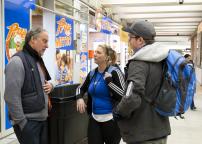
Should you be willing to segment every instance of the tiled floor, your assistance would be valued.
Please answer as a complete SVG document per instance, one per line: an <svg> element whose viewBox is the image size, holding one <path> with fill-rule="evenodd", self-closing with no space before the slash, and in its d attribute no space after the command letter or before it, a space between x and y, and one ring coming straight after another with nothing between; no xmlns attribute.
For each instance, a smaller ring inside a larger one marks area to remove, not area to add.
<svg viewBox="0 0 202 144"><path fill-rule="evenodd" d="M202 86L198 86L197 88L197 92L195 96L195 104L198 110L194 111L189 110L185 115L185 119L181 119L177 120L173 118L169 120L171 120L171 124L172 132L171 136L168 137L168 144L202 144L202 105Z"/></svg>
<svg viewBox="0 0 202 144"><path fill-rule="evenodd" d="M171 123L172 133L168 138L168 143L166 144L202 144L202 138L201 140L202 132L202 86L198 86L197 88L197 92L195 98L195 102L197 109L196 111L192 111L190 110L184 115L185 117L185 119L180 119L176 120L175 118L170 118ZM14 134L11 135L1 140L0 139L0 144L18 144L18 143ZM122 144L126 144L123 142L119 143Z"/></svg>
<svg viewBox="0 0 202 144"><path fill-rule="evenodd" d="M7 138L0 139L0 144L19 144L16 138L15 134L12 134L6 137Z"/></svg>

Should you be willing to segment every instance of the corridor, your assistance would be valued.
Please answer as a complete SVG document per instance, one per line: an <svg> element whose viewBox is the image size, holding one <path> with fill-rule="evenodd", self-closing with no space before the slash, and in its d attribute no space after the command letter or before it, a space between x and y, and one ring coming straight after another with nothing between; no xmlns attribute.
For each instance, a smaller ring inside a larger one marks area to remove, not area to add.
<svg viewBox="0 0 202 144"><path fill-rule="evenodd" d="M198 86L197 88L197 92L195 96L195 104L197 108L197 110L196 111L192 111L190 110L184 115L185 119L181 119L179 118L178 120L174 118L170 118L171 123L172 133L168 138L168 143L166 144L201 144L202 142L201 135L202 137L202 86ZM14 134L13 134L5 138L0 140L0 144L18 144L18 143ZM123 142L119 143L122 144L126 144Z"/></svg>

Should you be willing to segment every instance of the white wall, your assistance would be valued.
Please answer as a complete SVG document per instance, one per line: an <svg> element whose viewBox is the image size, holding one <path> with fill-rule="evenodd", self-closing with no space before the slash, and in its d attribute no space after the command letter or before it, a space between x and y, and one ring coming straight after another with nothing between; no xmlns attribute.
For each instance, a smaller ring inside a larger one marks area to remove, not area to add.
<svg viewBox="0 0 202 144"><path fill-rule="evenodd" d="M126 58L126 51L125 51L127 47L128 50L128 46L127 43L121 41L120 44L121 53L120 54L120 67L123 72L124 72L124 68L126 64L126 60L125 62Z"/></svg>
<svg viewBox="0 0 202 144"><path fill-rule="evenodd" d="M79 83L80 81L80 65L79 54L76 54L75 52L73 59L73 80L75 83ZM79 33L80 33L80 24L78 22L74 22L74 40L76 40L76 34ZM74 5L75 8L80 9L80 2L79 4L78 0L75 0ZM77 19L79 19L79 13L77 12L74 13L74 18ZM74 48L76 49L80 49L80 45L81 46L79 41L77 41L77 47ZM77 61L76 59L77 56Z"/></svg>
<svg viewBox="0 0 202 144"><path fill-rule="evenodd" d="M55 77L55 55L56 51L55 46L55 15L52 15L54 14L48 12L44 12L43 23L43 27L48 31L49 39L49 44L48 42L49 48L47 49L46 50L44 54L43 59L52 79L53 81Z"/></svg>
<svg viewBox="0 0 202 144"><path fill-rule="evenodd" d="M55 46L55 14L52 13L47 11L43 11L43 28L47 30L49 35L49 44L48 42L49 48L47 49L46 50L44 54L43 59L48 71L49 71L50 75L53 81L55 78L55 55L56 51ZM46 2L44 3L46 7L52 10L54 9L54 0L46 0Z"/></svg>
<svg viewBox="0 0 202 144"><path fill-rule="evenodd" d="M196 77L197 81L201 86L202 84L202 74L201 76L202 72L202 69L197 67L195 67Z"/></svg>

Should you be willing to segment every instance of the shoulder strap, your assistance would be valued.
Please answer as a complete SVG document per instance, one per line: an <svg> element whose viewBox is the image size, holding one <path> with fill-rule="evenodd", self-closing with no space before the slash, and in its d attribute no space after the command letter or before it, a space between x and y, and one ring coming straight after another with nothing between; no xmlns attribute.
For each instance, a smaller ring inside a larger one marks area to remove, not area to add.
<svg viewBox="0 0 202 144"><path fill-rule="evenodd" d="M98 67L96 68L91 71L90 72L90 83L91 81L96 74L96 73L98 69Z"/></svg>
<svg viewBox="0 0 202 144"><path fill-rule="evenodd" d="M166 76L167 68L168 70L166 63L166 62L164 59L162 62L161 60L162 66L162 73L163 71L162 75L159 89L158 90L157 95L152 99L151 99L144 97L143 98L145 101L154 106L156 105L156 100L158 97L163 84L163 82ZM148 73L150 73L150 63L148 66ZM149 74L147 75L147 79L148 81Z"/></svg>
<svg viewBox="0 0 202 144"><path fill-rule="evenodd" d="M148 97L143 96L142 98L148 103L152 105L154 105L155 101L154 103L154 99L146 98ZM148 74L146 78L146 84L148 80L150 75L150 63L148 63Z"/></svg>
<svg viewBox="0 0 202 144"><path fill-rule="evenodd" d="M110 73L115 70L119 68L113 66L109 66L107 70L108 73Z"/></svg>
<svg viewBox="0 0 202 144"><path fill-rule="evenodd" d="M91 71L90 72L90 82L96 74L98 70L98 67L96 68ZM113 73L111 72L117 69L117 68L113 66L110 66L106 68L105 71L106 72L107 71L109 73Z"/></svg>

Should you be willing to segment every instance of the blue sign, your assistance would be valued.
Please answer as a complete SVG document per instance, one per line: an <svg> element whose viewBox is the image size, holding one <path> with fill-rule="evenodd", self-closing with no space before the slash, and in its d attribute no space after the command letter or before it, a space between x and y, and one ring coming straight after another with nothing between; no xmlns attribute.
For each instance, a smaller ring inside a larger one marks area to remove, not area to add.
<svg viewBox="0 0 202 144"><path fill-rule="evenodd" d="M80 55L80 74L81 82L83 82L83 81L86 77L88 73L88 52L81 52Z"/></svg>
<svg viewBox="0 0 202 144"><path fill-rule="evenodd" d="M11 8L11 7L15 9L21 9L23 7L26 9L35 9L36 8L35 5L36 0L5 0L5 5L7 8Z"/></svg>
<svg viewBox="0 0 202 144"><path fill-rule="evenodd" d="M100 32L108 34L111 34L112 32L112 28L111 30L112 24L112 20L111 19L107 17L103 17L101 23L101 28Z"/></svg>
<svg viewBox="0 0 202 144"><path fill-rule="evenodd" d="M31 5L30 0L5 0L5 24L5 66L13 55L20 50L21 50L24 44L25 38L27 31L30 27L30 11L29 9L33 3ZM8 111L7 107L5 107L6 119L5 118L6 124L5 123L6 129L12 128L8 117ZM28 5L29 3L29 7ZM27 4L27 8L26 6Z"/></svg>
<svg viewBox="0 0 202 144"><path fill-rule="evenodd" d="M56 38L55 42L56 46L56 49L71 50L75 49L74 48L73 37L73 21L72 19L61 16L56 15Z"/></svg>

